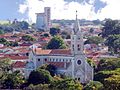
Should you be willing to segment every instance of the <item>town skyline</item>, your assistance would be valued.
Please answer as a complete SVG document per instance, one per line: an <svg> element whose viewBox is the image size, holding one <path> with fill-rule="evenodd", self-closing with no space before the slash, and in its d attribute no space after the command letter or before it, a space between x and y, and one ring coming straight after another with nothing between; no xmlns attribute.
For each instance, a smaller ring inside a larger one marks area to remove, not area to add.
<svg viewBox="0 0 120 90"><path fill-rule="evenodd" d="M120 19L120 13L116 9L120 7L119 4L120 1L116 0L115 1L111 0L75 0L60 0L56 2L55 0L49 0L51 1L45 0L16 0L8 1L4 0L0 5L0 11L3 13L0 16L0 20L4 20L8 19L13 20L16 18L19 20L25 20L29 21L34 22L36 21L36 17L35 13L42 13L44 11L44 7L51 7L51 19L66 19L73 20L75 16L75 12L77 9L78 13L78 19L82 19L93 20L97 19L104 20L106 18L116 19ZM112 10L112 14L111 12Z"/></svg>

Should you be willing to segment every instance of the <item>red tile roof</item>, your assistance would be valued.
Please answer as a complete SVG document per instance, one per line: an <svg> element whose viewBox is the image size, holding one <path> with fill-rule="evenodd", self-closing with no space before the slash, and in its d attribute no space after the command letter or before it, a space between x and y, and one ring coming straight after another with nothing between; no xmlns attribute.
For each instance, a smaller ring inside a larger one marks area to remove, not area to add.
<svg viewBox="0 0 120 90"><path fill-rule="evenodd" d="M13 69L14 68L25 68L26 63L24 62L18 61L12 64Z"/></svg>
<svg viewBox="0 0 120 90"><path fill-rule="evenodd" d="M10 55L6 55L2 57L0 57L0 60L7 58L11 59L12 60L28 60L29 59L28 56L20 56Z"/></svg>
<svg viewBox="0 0 120 90"><path fill-rule="evenodd" d="M47 54L52 55L71 55L71 50L69 49L56 49L48 50L44 50L40 48L36 48L35 50L34 48L34 53L36 53L38 55L49 55Z"/></svg>

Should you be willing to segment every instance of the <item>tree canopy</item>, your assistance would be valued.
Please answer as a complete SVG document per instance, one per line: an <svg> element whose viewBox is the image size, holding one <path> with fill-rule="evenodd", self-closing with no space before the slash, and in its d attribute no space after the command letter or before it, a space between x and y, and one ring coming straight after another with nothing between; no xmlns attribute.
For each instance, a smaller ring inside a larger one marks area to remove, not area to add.
<svg viewBox="0 0 120 90"><path fill-rule="evenodd" d="M36 39L31 36L27 35L23 35L25 36L22 36L22 40L27 41L35 41Z"/></svg>
<svg viewBox="0 0 120 90"><path fill-rule="evenodd" d="M54 65L48 64L46 64L44 65L39 68L44 69L50 72L51 76L55 76L56 73L57 75L57 67L54 66Z"/></svg>
<svg viewBox="0 0 120 90"><path fill-rule="evenodd" d="M90 81L84 88L84 90L102 90L103 88L103 84L101 82L97 81Z"/></svg>
<svg viewBox="0 0 120 90"><path fill-rule="evenodd" d="M67 48L67 47L63 40L60 36L54 36L49 42L46 48L49 49L63 49Z"/></svg>
<svg viewBox="0 0 120 90"><path fill-rule="evenodd" d="M0 35L5 33L4 32L3 30L0 30Z"/></svg>
<svg viewBox="0 0 120 90"><path fill-rule="evenodd" d="M120 34L116 35L110 35L106 40L105 44L108 46L109 50L110 51L115 53L119 53L120 47Z"/></svg>
<svg viewBox="0 0 120 90"><path fill-rule="evenodd" d="M29 76L28 81L30 84L35 84L33 85L42 84L48 84L52 82L53 80L53 79L49 72L43 69L38 68L36 71L32 71Z"/></svg>
<svg viewBox="0 0 120 90"><path fill-rule="evenodd" d="M53 36L58 34L59 32L60 34L60 29L58 28L53 28L55 27L51 28L50 29L50 34Z"/></svg>
<svg viewBox="0 0 120 90"><path fill-rule="evenodd" d="M97 44L97 45L103 42L104 39L102 37L96 36L91 36L93 37L88 37L88 38L85 42L84 44Z"/></svg>
<svg viewBox="0 0 120 90"><path fill-rule="evenodd" d="M25 82L24 78L20 72L18 71L16 71L12 73L9 73L3 76L2 79L2 89L19 89L21 84L23 84Z"/></svg>
<svg viewBox="0 0 120 90"><path fill-rule="evenodd" d="M109 35L120 34L120 24L119 20L116 20L106 19L104 25L103 23L102 33L102 37L108 37Z"/></svg>

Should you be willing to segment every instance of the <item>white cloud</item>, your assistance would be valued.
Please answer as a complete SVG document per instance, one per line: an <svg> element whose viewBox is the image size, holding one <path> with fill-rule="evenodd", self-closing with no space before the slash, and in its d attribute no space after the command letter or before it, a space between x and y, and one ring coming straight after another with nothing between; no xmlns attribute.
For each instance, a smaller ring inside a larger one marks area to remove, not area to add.
<svg viewBox="0 0 120 90"><path fill-rule="evenodd" d="M93 4L95 0L92 0L89 2L90 4L85 3L85 4L74 2L68 2L70 3L63 1L65 0L41 0L43 1L39 0L25 0L24 4L21 4L19 7L19 12L23 13L22 14L26 12L27 9L28 13L28 19L31 21L35 22L36 18L36 17L35 13L39 13L44 11L44 7L51 7L51 18L54 19L75 19L75 10L78 10L78 18L81 19L87 19L91 20L95 19L99 19L103 20L105 18L120 19L120 13L118 9L120 8L120 0L101 0L102 2L106 2L107 6L101 9L102 10L97 13L97 15L94 11L94 8L92 4Z"/></svg>
<svg viewBox="0 0 120 90"><path fill-rule="evenodd" d="M19 12L23 14L24 13L26 12L27 8L27 6L26 5L22 5L22 3L19 7Z"/></svg>
<svg viewBox="0 0 120 90"><path fill-rule="evenodd" d="M19 8L20 8L19 11L19 12L24 13L25 13L25 12L27 8L28 13L28 17L30 21L31 19L34 23L36 19L36 17L35 13L39 13L44 11L44 7L51 7L51 18L54 19L75 19L75 11L78 10L78 18L84 18L88 19L91 11L92 5L90 5L86 3L85 5L77 3L78 2L74 2L68 3L63 0L57 0L59 1L53 0L42 0L44 1L36 0L26 0L23 5L22 3Z"/></svg>
<svg viewBox="0 0 120 90"><path fill-rule="evenodd" d="M119 13L120 5L120 0L101 0L104 1L107 3L107 6L101 10L102 11L97 14L98 18L103 20L105 18L118 19L120 19L120 11Z"/></svg>

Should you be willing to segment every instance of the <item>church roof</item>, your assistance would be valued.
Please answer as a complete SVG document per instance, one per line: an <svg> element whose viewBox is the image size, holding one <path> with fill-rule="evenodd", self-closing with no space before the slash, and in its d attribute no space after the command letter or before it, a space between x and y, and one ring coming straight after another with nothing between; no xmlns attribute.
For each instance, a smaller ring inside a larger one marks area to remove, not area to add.
<svg viewBox="0 0 120 90"><path fill-rule="evenodd" d="M72 55L71 52L71 50L69 49L54 49L48 50L44 50L40 48L36 48L34 51L35 54L40 55Z"/></svg>

